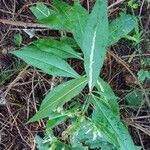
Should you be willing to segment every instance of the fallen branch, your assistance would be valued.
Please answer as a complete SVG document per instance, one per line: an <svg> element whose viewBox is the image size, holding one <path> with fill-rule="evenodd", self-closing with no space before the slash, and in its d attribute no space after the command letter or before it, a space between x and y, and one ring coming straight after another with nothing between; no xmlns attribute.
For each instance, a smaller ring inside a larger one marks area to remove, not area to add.
<svg viewBox="0 0 150 150"><path fill-rule="evenodd" d="M10 25L23 27L26 28L50 28L47 26L42 24L36 23L28 23L20 21L13 21L6 19L0 19L0 23L6 24Z"/></svg>

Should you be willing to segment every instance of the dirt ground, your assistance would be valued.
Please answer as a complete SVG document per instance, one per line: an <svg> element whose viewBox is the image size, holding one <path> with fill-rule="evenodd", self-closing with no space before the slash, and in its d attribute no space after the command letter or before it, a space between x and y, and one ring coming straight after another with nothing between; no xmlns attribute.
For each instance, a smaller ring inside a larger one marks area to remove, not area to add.
<svg viewBox="0 0 150 150"><path fill-rule="evenodd" d="M14 35L17 33L21 33L23 37L23 45L27 45L31 41L35 39L47 37L51 38L55 37L59 37L59 32L47 30L41 30L36 32L36 36L29 39L29 35L23 31L24 27L23 23L27 23L27 28L30 29L35 28L31 25L36 21L32 13L30 12L29 7L34 5L37 2L43 2L48 6L50 6L50 0L0 0L0 81L2 81L2 72L7 71L9 75L8 79L0 83L0 150L34 150L35 148L34 136L37 134L41 136L43 135L44 127L44 122L34 123L28 125L24 125L27 121L38 109L43 98L50 89L62 82L64 79L58 77L54 78L41 72L41 71L26 64L16 58L12 57L8 52L16 47L14 41ZM143 149L150 150L150 111L146 105L137 109L128 105L124 102L123 97L130 91L130 87L137 88L137 86L134 82L134 79L131 73L136 75L141 66L140 61L141 57L150 57L150 29L149 31L150 23L150 5L147 0L138 0L139 9L135 11L135 15L140 17L140 26L142 33L142 40L138 45L142 52L129 62L130 56L136 51L128 40L121 40L115 45L109 48L116 55L114 56L108 53L105 62L101 75L105 80L109 82L114 91L120 98L120 109L122 118L129 126L129 130L136 145L142 146ZM113 0L109 0L109 7L110 5L109 14L110 19L116 18L118 16L119 12L126 8L127 1ZM83 64L75 60L70 60L70 64L79 72L83 70ZM92 0L81 0L81 2L85 8L91 10L93 4ZM148 80L142 85L148 92L150 89L150 84ZM123 65L125 64L129 65L129 70ZM71 0L67 0L68 3L71 3ZM5 19L5 23L1 20ZM121 64L119 60L123 60ZM8 23L6 19L10 21Z"/></svg>

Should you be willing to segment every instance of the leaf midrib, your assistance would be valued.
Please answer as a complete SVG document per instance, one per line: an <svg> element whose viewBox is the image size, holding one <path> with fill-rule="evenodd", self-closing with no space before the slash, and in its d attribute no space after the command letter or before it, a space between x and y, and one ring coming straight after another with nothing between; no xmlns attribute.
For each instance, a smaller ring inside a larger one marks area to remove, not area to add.
<svg viewBox="0 0 150 150"><path fill-rule="evenodd" d="M94 57L94 53L95 49L96 39L97 29L98 25L97 25L94 31L92 41L91 49L90 54L90 58L89 71L89 85L90 93L92 91L92 87L93 77L93 71Z"/></svg>

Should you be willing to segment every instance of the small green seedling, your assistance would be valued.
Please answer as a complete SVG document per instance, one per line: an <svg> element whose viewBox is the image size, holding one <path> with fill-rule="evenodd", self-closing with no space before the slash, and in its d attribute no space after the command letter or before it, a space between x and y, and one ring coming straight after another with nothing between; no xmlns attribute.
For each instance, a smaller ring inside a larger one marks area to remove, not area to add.
<svg viewBox="0 0 150 150"><path fill-rule="evenodd" d="M21 34L19 33L15 34L14 35L14 42L16 46L20 47L22 43L23 39Z"/></svg>

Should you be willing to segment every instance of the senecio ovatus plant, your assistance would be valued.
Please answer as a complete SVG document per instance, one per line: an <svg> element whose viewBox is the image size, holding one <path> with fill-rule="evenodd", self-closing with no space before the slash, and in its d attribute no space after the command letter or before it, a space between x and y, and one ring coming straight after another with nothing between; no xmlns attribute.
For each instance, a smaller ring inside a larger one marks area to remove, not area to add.
<svg viewBox="0 0 150 150"><path fill-rule="evenodd" d="M42 70L46 73L55 76L68 77L66 82L59 85L49 92L42 102L38 112L27 122L30 123L44 118L48 118L46 125L45 137L43 139L37 135L35 138L38 149L43 150L80 150L96 149L107 150L134 150L141 149L134 145L126 126L120 119L119 107L118 105L117 98L111 88L100 76L100 72L103 65L107 50L112 45L116 43L119 39L124 38L137 26L137 21L135 17L129 14L123 13L116 19L109 22L108 19L107 0L97 0L90 14L85 8L83 8L79 2L75 2L72 6L60 0L53 0L53 4L51 8L49 8L42 3L38 3L34 6L30 8L32 12L36 17L37 21L48 26L52 30L59 30L61 33L72 33L73 37L69 37L65 34L58 39L39 39L22 48L19 50L12 51L11 53L22 59L27 63ZM84 62L85 73L82 75L79 74L65 61L69 58L74 58ZM53 128L63 123L67 120L71 123L63 133L61 137L57 137L54 135ZM78 100L82 96L78 96L88 84L89 93L82 98L84 103L80 104ZM71 105L68 109L64 109L63 105L70 101Z"/></svg>

